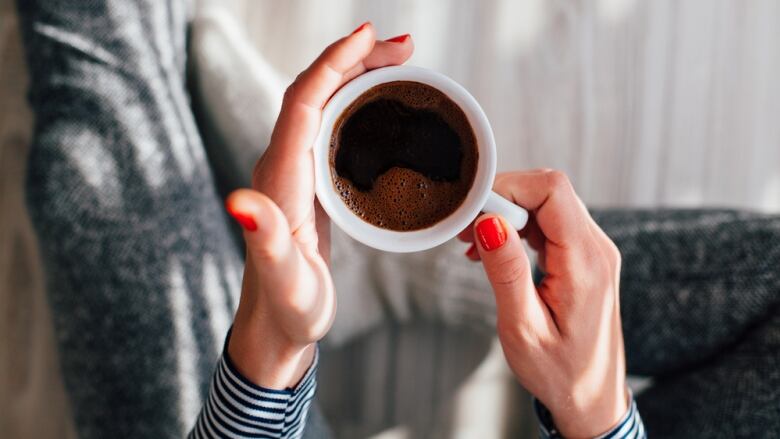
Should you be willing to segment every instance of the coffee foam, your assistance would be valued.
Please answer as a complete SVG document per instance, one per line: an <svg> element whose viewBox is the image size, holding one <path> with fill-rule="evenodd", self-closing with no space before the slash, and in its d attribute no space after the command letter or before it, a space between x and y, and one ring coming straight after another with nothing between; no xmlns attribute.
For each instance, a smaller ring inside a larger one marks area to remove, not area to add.
<svg viewBox="0 0 780 439"><path fill-rule="evenodd" d="M331 175L334 187L345 204L358 216L370 223L383 228L406 231L422 229L433 225L450 215L461 205L473 183L476 172L478 157L476 138L465 114L456 104L440 91L428 85L409 81L397 81L379 85L367 91L355 100L340 116L334 128L330 146ZM348 179L337 175L334 165L341 128L353 113L363 106L377 99L395 99L410 107L432 111L438 114L457 135L462 147L462 156L459 178L454 181L435 181L409 168L393 167L378 177L370 191L361 191Z"/></svg>

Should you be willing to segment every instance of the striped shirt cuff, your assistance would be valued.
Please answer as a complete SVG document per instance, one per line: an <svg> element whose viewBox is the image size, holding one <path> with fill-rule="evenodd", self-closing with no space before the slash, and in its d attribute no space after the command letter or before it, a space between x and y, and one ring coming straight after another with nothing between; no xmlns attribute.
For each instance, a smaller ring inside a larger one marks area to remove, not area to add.
<svg viewBox="0 0 780 439"><path fill-rule="evenodd" d="M629 391L631 403L628 411L612 429L594 438L595 439L646 439L645 430L633 396ZM539 424L539 430L540 438L545 439L554 439L563 438L557 430L553 422L550 412L536 399L534 399L534 406Z"/></svg>
<svg viewBox="0 0 780 439"><path fill-rule="evenodd" d="M295 387L282 390L267 389L256 385L241 375L231 361L225 349L219 363L211 384L208 398L189 437L198 439L205 438L301 438L304 429L309 408L316 389L316 372L319 354L317 350L312 364L302 379Z"/></svg>

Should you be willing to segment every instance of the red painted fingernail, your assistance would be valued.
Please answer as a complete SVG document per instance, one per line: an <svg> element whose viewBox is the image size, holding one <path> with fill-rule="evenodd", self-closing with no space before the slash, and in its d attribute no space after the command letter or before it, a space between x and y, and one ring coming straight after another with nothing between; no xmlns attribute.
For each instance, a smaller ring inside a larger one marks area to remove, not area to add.
<svg viewBox="0 0 780 439"><path fill-rule="evenodd" d="M470 258L474 258L478 256L478 251L476 247L476 244L471 244L470 246L465 253L465 257L466 256Z"/></svg>
<svg viewBox="0 0 780 439"><path fill-rule="evenodd" d="M242 227L248 231L257 231L257 224L251 216L247 214L235 211L231 206L227 206L227 211Z"/></svg>
<svg viewBox="0 0 780 439"><path fill-rule="evenodd" d="M506 233L500 220L496 217L490 217L479 222L476 227L476 233L483 248L488 251L494 250L502 246L506 240Z"/></svg>
<svg viewBox="0 0 780 439"><path fill-rule="evenodd" d="M369 21L366 21L354 30L350 35L353 35L363 30L369 23Z"/></svg>
<svg viewBox="0 0 780 439"><path fill-rule="evenodd" d="M387 42L399 43L403 43L404 42L410 38L410 34L403 34L405 35L401 35L385 40Z"/></svg>

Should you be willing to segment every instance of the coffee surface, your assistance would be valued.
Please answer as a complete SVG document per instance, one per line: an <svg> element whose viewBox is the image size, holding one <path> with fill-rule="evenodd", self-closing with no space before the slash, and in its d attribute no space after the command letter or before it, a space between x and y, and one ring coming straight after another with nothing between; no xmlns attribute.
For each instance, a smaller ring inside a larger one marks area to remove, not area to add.
<svg viewBox="0 0 780 439"><path fill-rule="evenodd" d="M442 92L425 84L409 81L397 81L379 85L367 91L359 97L341 114L334 127L330 145L331 174L335 188L347 206L362 219L379 227L404 231L421 229L432 226L454 212L463 202L474 180L478 156L476 140L472 129L463 111Z"/></svg>

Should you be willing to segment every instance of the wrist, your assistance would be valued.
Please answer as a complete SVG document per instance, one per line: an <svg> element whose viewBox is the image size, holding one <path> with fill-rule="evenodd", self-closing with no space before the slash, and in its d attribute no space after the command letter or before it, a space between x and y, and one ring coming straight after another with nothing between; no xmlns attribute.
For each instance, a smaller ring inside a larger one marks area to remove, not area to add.
<svg viewBox="0 0 780 439"><path fill-rule="evenodd" d="M296 343L274 328L273 322L268 319L247 318L239 307L227 348L227 352L233 364L241 374L255 384L265 388L281 390L294 387L301 379L312 364L316 348L315 343Z"/></svg>
<svg viewBox="0 0 780 439"><path fill-rule="evenodd" d="M591 404L585 407L578 407L574 405L568 405L551 412L553 421L560 434L566 438L587 438L596 437L611 430L626 414L630 407L630 393L625 384L614 391L605 393Z"/></svg>

